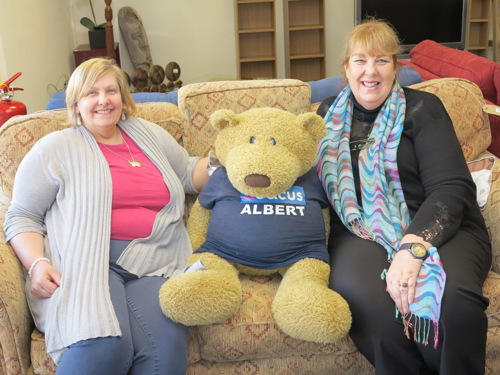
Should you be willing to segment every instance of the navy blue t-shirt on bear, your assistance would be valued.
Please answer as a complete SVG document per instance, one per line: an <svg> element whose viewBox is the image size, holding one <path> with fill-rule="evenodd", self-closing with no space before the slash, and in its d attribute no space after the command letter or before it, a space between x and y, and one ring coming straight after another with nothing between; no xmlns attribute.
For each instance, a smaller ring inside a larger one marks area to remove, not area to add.
<svg viewBox="0 0 500 375"><path fill-rule="evenodd" d="M230 182L224 167L220 167L213 174L198 197L201 206L212 211L206 242L195 252L210 252L218 255L229 261L236 262L251 267L263 269L277 268L291 264L305 258L314 258L328 262L329 256L325 245L326 237L322 209L328 207L329 203L314 168L297 179L293 186L286 192L272 198L258 198L244 195L235 189Z"/></svg>

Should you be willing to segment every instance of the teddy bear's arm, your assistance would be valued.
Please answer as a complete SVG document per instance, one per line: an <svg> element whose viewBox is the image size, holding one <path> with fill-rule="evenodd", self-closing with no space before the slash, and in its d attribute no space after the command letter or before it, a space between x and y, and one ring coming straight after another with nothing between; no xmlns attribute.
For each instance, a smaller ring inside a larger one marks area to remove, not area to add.
<svg viewBox="0 0 500 375"><path fill-rule="evenodd" d="M326 237L326 245L328 245L328 241L330 233L330 217L329 208L324 208L322 210L324 221Z"/></svg>
<svg viewBox="0 0 500 375"><path fill-rule="evenodd" d="M198 249L205 241L205 240L212 211L206 209L201 206L197 199L190 212L187 224L187 228L188 232L191 242L193 250Z"/></svg>

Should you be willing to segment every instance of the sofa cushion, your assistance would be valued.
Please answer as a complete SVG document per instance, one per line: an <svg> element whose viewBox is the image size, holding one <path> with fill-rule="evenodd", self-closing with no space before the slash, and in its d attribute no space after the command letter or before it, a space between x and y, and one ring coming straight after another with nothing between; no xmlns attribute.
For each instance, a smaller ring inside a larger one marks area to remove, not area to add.
<svg viewBox="0 0 500 375"><path fill-rule="evenodd" d="M372 367L359 354L351 339L347 336L332 344L322 344L295 339L283 333L276 324L271 311L271 303L280 284L281 277L277 275L267 276L258 276L240 275L243 298L242 304L236 315L222 323L198 327L201 356L203 360L201 364L208 362L227 363L230 369L230 363L240 363L242 368L252 368L255 364L255 371L240 371L246 374L265 374L290 373L287 371L279 372L265 366L267 358L274 367L278 365L276 358L286 358L290 360L290 364L302 362L296 358L310 358L312 368L304 368L303 363L297 373L306 374L306 373L331 374L358 373L365 374L372 373ZM335 363L338 368L338 372L328 368L328 362ZM199 374L219 374L224 372L208 372L209 367ZM320 367L326 366L323 372L319 370L315 362L323 363ZM240 373L231 371L227 373L235 374Z"/></svg>
<svg viewBox="0 0 500 375"><path fill-rule="evenodd" d="M482 94L477 85L465 79L453 78L443 78L426 81L409 87L433 93L439 97L443 103L452 121L456 133L467 161L472 161L482 152L488 147L491 141L491 135L488 117L482 109L484 103Z"/></svg>
<svg viewBox="0 0 500 375"><path fill-rule="evenodd" d="M485 58L466 51L450 48L430 40L425 40L416 45L410 52L411 62L420 67L440 77L455 77L467 79L477 84L483 93L483 96L488 100L497 103L497 91L494 80L495 76L495 71L498 64Z"/></svg>
<svg viewBox="0 0 500 375"><path fill-rule="evenodd" d="M179 89L178 102L179 108L187 122L185 130L183 134L184 146L190 155L205 156L215 141L216 131L209 123L209 116L216 110L223 108L231 109L237 114L252 108L264 107L279 108L297 114L307 112L309 108L311 95L311 87L303 81L292 79L274 79L269 80L223 81L190 84Z"/></svg>

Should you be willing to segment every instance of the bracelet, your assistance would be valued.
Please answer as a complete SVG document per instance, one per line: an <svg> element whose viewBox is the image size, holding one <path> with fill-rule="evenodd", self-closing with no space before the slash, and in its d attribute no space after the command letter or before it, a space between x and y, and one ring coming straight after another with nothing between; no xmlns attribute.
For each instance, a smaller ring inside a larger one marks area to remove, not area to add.
<svg viewBox="0 0 500 375"><path fill-rule="evenodd" d="M32 263L28 271L28 275L30 279L32 275L32 272L34 268L39 262L44 261L49 263L49 264L51 263L49 258L44 257L40 257L36 259L32 262Z"/></svg>

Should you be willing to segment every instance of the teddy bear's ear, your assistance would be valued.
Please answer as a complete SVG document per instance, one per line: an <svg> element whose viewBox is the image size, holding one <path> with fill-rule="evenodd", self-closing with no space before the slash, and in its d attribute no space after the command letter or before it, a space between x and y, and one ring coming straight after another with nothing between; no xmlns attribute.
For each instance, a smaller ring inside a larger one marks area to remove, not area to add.
<svg viewBox="0 0 500 375"><path fill-rule="evenodd" d="M315 113L309 112L307 113L303 113L298 116L298 120L301 125L312 137L316 141L320 141L326 134L326 125L321 117Z"/></svg>
<svg viewBox="0 0 500 375"><path fill-rule="evenodd" d="M239 116L232 111L226 109L222 109L216 111L210 115L210 123L216 130L220 131L226 128L238 125L240 121Z"/></svg>

